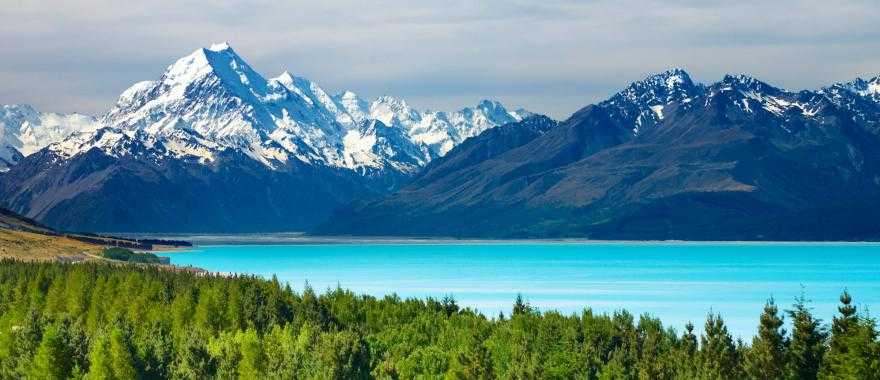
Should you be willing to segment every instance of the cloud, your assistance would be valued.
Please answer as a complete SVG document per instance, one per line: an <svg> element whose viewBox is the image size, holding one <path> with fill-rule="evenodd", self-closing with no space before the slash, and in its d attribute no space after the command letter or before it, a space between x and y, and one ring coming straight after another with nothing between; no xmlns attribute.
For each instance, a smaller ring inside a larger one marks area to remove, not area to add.
<svg viewBox="0 0 880 380"><path fill-rule="evenodd" d="M217 41L227 41L260 72L269 78L286 69L312 79L331 91L350 89L368 97L389 94L403 97L416 106L435 109L455 109L489 97L562 119L584 105L603 99L632 81L673 66L687 68L699 81L712 82L728 72L746 72L787 88L813 88L859 76L874 76L880 72L880 28L875 27L880 13L875 1L670 1L444 1L329 1L325 2L251 1L122 2L93 0L51 4L40 2L8 2L0 13L0 103L31 103L44 110L100 113L108 109L120 92L137 81L157 78L165 67L179 57Z"/></svg>

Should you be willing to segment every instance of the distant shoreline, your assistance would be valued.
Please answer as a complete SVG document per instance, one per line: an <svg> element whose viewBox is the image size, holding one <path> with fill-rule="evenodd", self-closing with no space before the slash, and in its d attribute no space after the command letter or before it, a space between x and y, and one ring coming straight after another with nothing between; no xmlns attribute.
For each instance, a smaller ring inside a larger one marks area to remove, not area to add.
<svg viewBox="0 0 880 380"><path fill-rule="evenodd" d="M720 240L595 240L578 238L540 239L494 239L438 237L403 237L389 236L383 237L361 236L313 236L295 232L280 233L211 234L145 234L115 233L115 235L136 238L146 236L164 239L184 240L192 243L193 247L200 246L269 245L308 245L347 244L396 245L400 244L413 245L444 245L451 244L474 245L503 245L520 244L524 245L563 244L586 245L875 245L880 246L880 241L806 241ZM192 247L181 247L181 249L170 249L170 251L184 251Z"/></svg>

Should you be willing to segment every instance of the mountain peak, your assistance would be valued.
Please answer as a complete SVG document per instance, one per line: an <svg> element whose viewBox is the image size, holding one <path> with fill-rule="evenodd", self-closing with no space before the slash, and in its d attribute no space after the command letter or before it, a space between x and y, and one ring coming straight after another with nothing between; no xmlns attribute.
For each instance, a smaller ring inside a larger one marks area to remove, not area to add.
<svg viewBox="0 0 880 380"><path fill-rule="evenodd" d="M869 80L867 90L868 94L876 95L880 95L880 75L877 76L870 81Z"/></svg>
<svg viewBox="0 0 880 380"><path fill-rule="evenodd" d="M295 79L295 78L288 70L284 70L281 74L274 78L271 79L275 81L276 81L286 86L286 87L289 86L294 83Z"/></svg>
<svg viewBox="0 0 880 380"><path fill-rule="evenodd" d="M223 41L225 42L211 44L213 45L206 49L214 52L231 51L232 49L228 42Z"/></svg>
<svg viewBox="0 0 880 380"><path fill-rule="evenodd" d="M662 105L674 101L687 102L701 92L700 86L695 85L690 76L683 68L673 68L657 74L652 74L641 80L632 83L623 90L599 105L628 107L633 106L641 110L645 110L651 106Z"/></svg>
<svg viewBox="0 0 880 380"><path fill-rule="evenodd" d="M260 76L226 43L212 44L209 48L201 48L188 55L177 60L166 69L166 78L173 79L177 81L184 81L196 79L210 72L214 72L220 75L230 71L237 72L231 76L239 77L243 80L247 77L250 79Z"/></svg>
<svg viewBox="0 0 880 380"><path fill-rule="evenodd" d="M486 99L482 99L477 105L477 108L490 110L497 109L504 109L503 105L499 102L495 100Z"/></svg>
<svg viewBox="0 0 880 380"><path fill-rule="evenodd" d="M880 75L879 75L871 79L867 80L861 78L857 78L850 82L842 84L841 86L851 91L863 96L880 96Z"/></svg>
<svg viewBox="0 0 880 380"><path fill-rule="evenodd" d="M729 91L736 91L741 93L748 97L756 97L761 98L765 96L779 96L787 91L776 87L746 74L728 74L723 77L721 81L712 86L714 92L723 93Z"/></svg>
<svg viewBox="0 0 880 380"><path fill-rule="evenodd" d="M743 86L751 88L756 87L765 86L773 88L774 87L756 78L746 74L726 74L722 79L720 83L726 85Z"/></svg>
<svg viewBox="0 0 880 380"><path fill-rule="evenodd" d="M341 93L337 95L338 98L348 100L354 100L359 99L359 95L354 92L349 90L346 90Z"/></svg>
<svg viewBox="0 0 880 380"><path fill-rule="evenodd" d="M8 105L3 105L0 109L0 115L9 114L25 113L26 114L37 114L37 110L30 105L26 104L10 104Z"/></svg>
<svg viewBox="0 0 880 380"><path fill-rule="evenodd" d="M662 72L649 75L645 78L643 80L632 83L629 87L645 87L662 88L664 87L670 90L683 87L692 87L694 84L689 74L683 68L673 68Z"/></svg>
<svg viewBox="0 0 880 380"><path fill-rule="evenodd" d="M385 104L403 107L404 108L408 108L408 105L406 101L400 98L395 97L387 95L383 95L378 97L377 97L375 101L376 103Z"/></svg>
<svg viewBox="0 0 880 380"><path fill-rule="evenodd" d="M871 79L867 80L860 77L848 82L835 84L822 89L825 91L835 92L840 89L853 93L860 96L869 97L880 101L880 76L877 76Z"/></svg>
<svg viewBox="0 0 880 380"><path fill-rule="evenodd" d="M689 74L682 68L673 68L660 73L648 78L655 78L662 79L664 84L669 88L677 87L682 85L691 86L694 84Z"/></svg>

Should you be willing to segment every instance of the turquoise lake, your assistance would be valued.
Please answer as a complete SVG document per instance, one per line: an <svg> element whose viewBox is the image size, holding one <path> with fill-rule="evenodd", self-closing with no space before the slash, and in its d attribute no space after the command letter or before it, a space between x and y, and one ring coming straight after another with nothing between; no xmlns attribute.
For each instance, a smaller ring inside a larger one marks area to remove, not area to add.
<svg viewBox="0 0 880 380"><path fill-rule="evenodd" d="M880 244L725 243L524 243L470 242L458 243L370 242L330 244L263 244L199 245L192 250L165 254L177 265L191 265L215 272L254 274L267 277L274 275L300 291L307 282L318 292L339 286L359 293L380 296L395 293L402 297L453 296L461 306L471 307L489 316L508 314L517 293L542 310L556 310L566 313L580 313L586 306L603 313L625 308L636 315L648 312L680 331L688 320L700 327L709 311L720 312L734 336L751 337L754 333L763 302L772 295L781 309L786 309L803 290L817 316L828 322L836 311L838 294L847 287L861 311L880 306Z"/></svg>

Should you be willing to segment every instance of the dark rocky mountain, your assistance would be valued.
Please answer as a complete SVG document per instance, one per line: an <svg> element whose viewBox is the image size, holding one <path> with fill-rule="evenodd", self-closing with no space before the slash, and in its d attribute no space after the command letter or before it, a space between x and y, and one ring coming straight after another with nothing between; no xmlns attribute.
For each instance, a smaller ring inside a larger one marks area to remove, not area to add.
<svg viewBox="0 0 880 380"><path fill-rule="evenodd" d="M491 130L456 147L444 157L431 163L412 183L389 197L342 209L313 232L320 234L396 235L479 237L583 237L601 239L777 240L872 240L880 238L880 142L880 109L875 92L877 79L836 85L817 91L789 92L744 75L728 76L709 86L695 84L683 70L672 70L633 84L604 102L587 106L557 125L537 117Z"/></svg>
<svg viewBox="0 0 880 380"><path fill-rule="evenodd" d="M326 217L338 205L377 194L363 178L344 170L333 170L294 162L282 170L272 170L236 151L224 152L214 164L206 165L194 161L164 159L132 140L128 154L113 157L97 147L66 160L47 149L27 157L5 174L0 184L0 193L4 194L4 203L29 211L29 216L57 229L73 231L218 232L256 232L301 230Z"/></svg>

